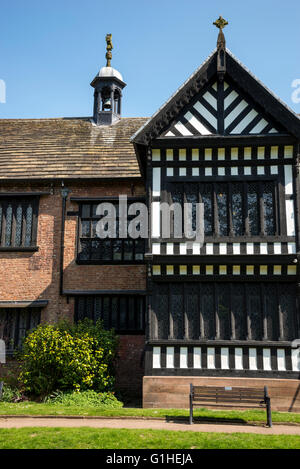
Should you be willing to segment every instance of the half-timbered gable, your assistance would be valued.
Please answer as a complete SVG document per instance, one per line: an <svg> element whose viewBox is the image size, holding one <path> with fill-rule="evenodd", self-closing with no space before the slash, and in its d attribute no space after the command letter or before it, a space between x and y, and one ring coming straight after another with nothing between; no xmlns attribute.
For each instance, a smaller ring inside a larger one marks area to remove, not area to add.
<svg viewBox="0 0 300 469"><path fill-rule="evenodd" d="M228 79L224 82L218 84L216 76L211 84L207 85L203 91L196 95L189 104L162 134L162 136L169 137L176 137L200 136L217 134L234 135L251 135L284 133L283 127L277 123L263 111L259 104L254 102L252 98L236 86L234 82Z"/></svg>

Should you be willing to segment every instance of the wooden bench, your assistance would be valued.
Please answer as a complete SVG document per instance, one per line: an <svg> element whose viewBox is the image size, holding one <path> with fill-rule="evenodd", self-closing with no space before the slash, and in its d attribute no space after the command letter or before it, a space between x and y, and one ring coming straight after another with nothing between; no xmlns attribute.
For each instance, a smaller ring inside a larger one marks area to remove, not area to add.
<svg viewBox="0 0 300 469"><path fill-rule="evenodd" d="M235 407L250 408L258 408L265 407L267 415L267 425L272 428L271 400L268 394L268 390L266 386L262 389L241 387L225 387L203 386L194 386L190 383L190 414L189 423L193 425L193 406L204 406L205 404L211 406Z"/></svg>

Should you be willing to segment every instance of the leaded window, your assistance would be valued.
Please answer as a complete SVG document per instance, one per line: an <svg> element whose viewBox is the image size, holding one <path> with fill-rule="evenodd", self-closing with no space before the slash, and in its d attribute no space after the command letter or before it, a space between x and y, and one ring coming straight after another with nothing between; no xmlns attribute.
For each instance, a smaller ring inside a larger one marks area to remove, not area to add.
<svg viewBox="0 0 300 469"><path fill-rule="evenodd" d="M207 183L169 183L167 189L170 194L170 203L180 203L181 205L185 202L192 204L192 229L196 230L196 203L204 203L204 230L206 236L220 236L218 237L231 236L235 237L242 236L257 236L261 235L268 236L273 236L277 234L276 229L276 193L277 189L275 181L269 181L265 182L251 182Z"/></svg>
<svg viewBox="0 0 300 469"><path fill-rule="evenodd" d="M27 248L36 246L37 215L38 207L38 197L17 197L13 198L7 197L1 197L0 193L0 248Z"/></svg>
<svg viewBox="0 0 300 469"><path fill-rule="evenodd" d="M291 283L255 282L247 283L239 282L235 283L229 282L171 282L160 284L159 282L154 284L152 311L152 324L151 331L152 339L221 340L227 340L278 341L283 340L287 341L295 339L297 334L296 299L295 285Z"/></svg>
<svg viewBox="0 0 300 469"><path fill-rule="evenodd" d="M6 353L10 354L14 351L22 347L22 343L27 333L31 330L37 327L40 322L41 313L39 308L0 308L0 339L5 340L6 349Z"/></svg>
<svg viewBox="0 0 300 469"><path fill-rule="evenodd" d="M77 260L82 263L134 263L143 262L145 249L145 239L139 237L136 239L131 239L127 237L121 237L120 232L119 211L117 203L113 204L115 208L116 218L113 222L114 230L113 237L102 238L98 236L97 228L97 224L101 221L103 217L107 217L107 212L102 215L97 215L97 208L100 202L96 203L84 203L80 205L80 209L78 255ZM133 220L135 216L127 216L127 224Z"/></svg>
<svg viewBox="0 0 300 469"><path fill-rule="evenodd" d="M76 298L75 317L75 322L88 318L95 322L102 319L104 328L108 330L113 328L119 333L143 333L145 326L145 297L138 295L102 295L100 296L81 296Z"/></svg>

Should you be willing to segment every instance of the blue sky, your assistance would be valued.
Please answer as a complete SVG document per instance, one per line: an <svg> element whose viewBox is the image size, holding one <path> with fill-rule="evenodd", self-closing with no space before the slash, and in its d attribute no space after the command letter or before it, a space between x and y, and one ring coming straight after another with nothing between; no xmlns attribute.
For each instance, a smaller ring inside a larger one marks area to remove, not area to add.
<svg viewBox="0 0 300 469"><path fill-rule="evenodd" d="M0 118L23 118L89 116L92 111L93 91L89 84L97 72L105 63L105 33L112 33L114 49L112 65L121 72L127 85L123 95L123 116L151 116L215 48L218 30L211 24L220 14L230 22L225 31L228 48L256 75L294 110L300 114L300 105L292 102L292 81L300 78L300 31L299 26L300 0L252 0L248 2L237 0L216 0L209 2L202 0L119 0L110 1L94 0L17 0L11 1L3 0L1 5L0 52L0 79L4 80L7 88L6 103L0 105Z"/></svg>

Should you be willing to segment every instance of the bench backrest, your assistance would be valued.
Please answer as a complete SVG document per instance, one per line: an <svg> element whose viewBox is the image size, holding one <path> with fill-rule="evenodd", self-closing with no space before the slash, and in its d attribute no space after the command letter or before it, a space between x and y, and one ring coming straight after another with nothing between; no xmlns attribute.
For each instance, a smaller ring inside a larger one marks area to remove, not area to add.
<svg viewBox="0 0 300 469"><path fill-rule="evenodd" d="M225 387L203 386L195 386L191 385L191 393L193 401L196 402L198 401L215 402L248 403L257 403L265 401L266 391L263 389L254 388L238 387Z"/></svg>

